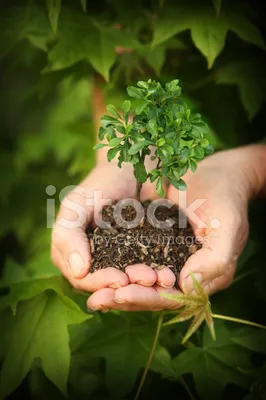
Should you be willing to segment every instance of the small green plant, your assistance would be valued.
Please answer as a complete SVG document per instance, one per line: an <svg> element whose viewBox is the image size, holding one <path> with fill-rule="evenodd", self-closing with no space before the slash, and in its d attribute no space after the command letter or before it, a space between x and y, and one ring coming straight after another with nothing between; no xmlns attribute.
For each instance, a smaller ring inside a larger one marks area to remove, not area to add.
<svg viewBox="0 0 266 400"><path fill-rule="evenodd" d="M164 323L164 318L165 312L161 311L158 318L156 331L150 353L139 384L134 400L138 400L152 361L159 337L162 326L178 323L194 318L187 332L181 341L183 346L188 340L198 329L204 320L205 320L213 340L216 340L216 336L215 332L213 319L218 319L226 321L229 321L254 327L264 329L266 329L266 326L258 323L224 315L212 313L211 306L209 299L209 295L196 279L193 273L190 273L194 287L194 291L190 294L185 294L183 293L172 295L165 293L161 293L161 296L177 302L182 307L174 311L169 311L169 313L175 312L178 315ZM191 394L189 398L194 399L194 398Z"/></svg>
<svg viewBox="0 0 266 400"><path fill-rule="evenodd" d="M109 143L98 143L93 149L97 149L107 146L111 148L106 152L109 162L118 155L118 164L120 168L123 162L129 162L133 164L134 172L137 182L136 195L138 199L143 183L149 180L156 183L156 191L162 197L164 196L163 183L163 178L167 179L171 184L179 190L186 190L186 185L182 178L189 169L196 171L197 163L207 155L212 153L213 149L206 136L209 130L207 124L202 120L201 115L192 113L181 94L181 89L177 79L165 84L165 88L158 82L150 80L146 81L138 81L137 87L131 86L127 88L127 94L135 100L125 100L122 105L122 116L114 105L108 105L107 109L110 115L104 115L101 119L101 125L98 138L102 141L105 137ZM147 156L157 161L156 167L147 172L144 161Z"/></svg>

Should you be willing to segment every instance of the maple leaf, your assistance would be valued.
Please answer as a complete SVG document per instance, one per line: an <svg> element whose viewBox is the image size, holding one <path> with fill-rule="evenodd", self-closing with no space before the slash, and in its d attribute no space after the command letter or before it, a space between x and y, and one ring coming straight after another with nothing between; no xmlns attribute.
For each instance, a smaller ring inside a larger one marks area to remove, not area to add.
<svg viewBox="0 0 266 400"><path fill-rule="evenodd" d="M18 307L16 315L9 317L9 330L5 345L5 351L0 378L0 398L4 398L12 392L20 384L31 368L36 359L41 359L42 367L47 377L66 395L67 389L67 383L70 364L70 355L68 325L80 323L92 317L82 312L77 304L65 296L61 296L50 290L21 303Z"/></svg>
<svg viewBox="0 0 266 400"><path fill-rule="evenodd" d="M261 76L261 73L265 67L259 63L253 61L247 60L249 61L241 61L233 62L220 69L217 78L216 82L219 84L227 84L229 85L234 84L238 86L240 98L250 120L259 112L261 108L265 98L266 90L266 80L263 73Z"/></svg>
<svg viewBox="0 0 266 400"><path fill-rule="evenodd" d="M212 337L215 341L215 333L213 320L209 298L208 294L199 283L196 279L193 273L191 273L191 277L193 281L194 287L194 293L188 294L170 295L163 293L162 296L169 299L176 301L185 306L179 311L178 315L163 324L168 325L176 323L185 321L194 317L194 318L187 332L182 341L183 345L189 338L200 326L204 320L205 320L210 331Z"/></svg>
<svg viewBox="0 0 266 400"><path fill-rule="evenodd" d="M97 357L105 358L106 364L106 371L105 378L108 389L114 398L120 398L130 392L136 381L140 369L145 367L152 345L155 327L155 319L147 319L137 313L125 313L121 314L107 313L102 318L102 324L101 329L97 330L94 335L90 336L86 345L81 347L81 354L85 357L87 361ZM167 350L158 343L149 369L166 377L173 376L174 372L172 368L171 357Z"/></svg>
<svg viewBox="0 0 266 400"><path fill-rule="evenodd" d="M164 42L177 34L186 30L190 30L192 39L194 44L205 57L208 63L208 68L212 68L215 60L224 47L228 31L233 31L243 40L265 49L264 41L257 27L243 14L235 11L233 7L228 9L226 13L220 13L219 18L212 7L194 7L191 9L190 5L179 4L174 7L170 6L165 8L163 13L157 20L155 27L152 45L154 47ZM216 11L221 11L217 1Z"/></svg>
<svg viewBox="0 0 266 400"><path fill-rule="evenodd" d="M65 7L62 12L58 34L59 40L51 50L48 55L49 63L42 72L49 72L67 68L76 63L82 61L87 60L99 74L100 73L108 82L110 70L116 59L115 48L118 46L133 48L138 47L138 42L126 32L123 32L104 25L95 19L90 18L87 14L79 13Z"/></svg>
<svg viewBox="0 0 266 400"><path fill-rule="evenodd" d="M54 276L49 278L27 279L20 273L21 281L14 280L9 267L6 271L4 285L9 287L9 292L6 296L2 296L0 300L1 322L3 326L3 332L1 332L1 338L4 345L0 355L3 360L0 376L0 399L4 398L17 388L34 364L37 359L41 360L42 369L48 378L65 394L67 393L67 383L70 366L70 352L68 327L88 320L93 317L84 312L68 294L72 294L72 290L67 282L60 276ZM16 271L21 267L16 266Z"/></svg>
<svg viewBox="0 0 266 400"><path fill-rule="evenodd" d="M251 353L261 353L265 354L266 348L265 331L247 328L228 329L226 325L221 321L216 321L217 341L213 341L206 327L203 332L202 342L200 347L195 346L187 349L180 353L173 359L173 363L177 376L190 373L193 375L193 379L198 392L201 398L208 400L217 399L221 399L223 390L228 383L230 382L245 388L249 387L253 379L251 374L248 372L252 370Z"/></svg>

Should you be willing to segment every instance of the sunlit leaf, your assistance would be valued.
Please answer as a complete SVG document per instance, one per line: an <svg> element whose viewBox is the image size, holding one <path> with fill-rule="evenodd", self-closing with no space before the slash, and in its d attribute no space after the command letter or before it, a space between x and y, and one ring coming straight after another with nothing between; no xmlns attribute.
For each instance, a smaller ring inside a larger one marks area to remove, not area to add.
<svg viewBox="0 0 266 400"><path fill-rule="evenodd" d="M182 343L185 343L190 337L200 326L205 319L207 325L210 330L212 338L215 339L215 334L212 313L210 305L209 298L208 294L196 279L193 273L191 271L190 275L193 282L194 288L194 293L189 294L171 295L164 293L161 294L163 297L168 298L177 302L183 305L184 309L176 316L163 324L168 325L181 322L194 317L194 318L186 334L183 339Z"/></svg>
<svg viewBox="0 0 266 400"><path fill-rule="evenodd" d="M92 317L82 311L75 302L63 294L60 284L60 280L42 279L44 280L22 282L11 285L11 292L5 298L5 305L13 308L17 306L16 314L10 319L9 334L5 346L4 359L0 376L0 397L4 398L17 388L29 371L33 364L37 359L41 360L43 369L47 377L66 395L67 389L67 382L70 365L70 357L68 324L78 324Z"/></svg>

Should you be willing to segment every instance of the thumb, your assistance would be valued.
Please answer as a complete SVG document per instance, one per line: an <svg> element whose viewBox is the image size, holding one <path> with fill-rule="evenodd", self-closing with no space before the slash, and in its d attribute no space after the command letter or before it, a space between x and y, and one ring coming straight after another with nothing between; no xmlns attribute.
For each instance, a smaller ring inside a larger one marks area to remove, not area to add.
<svg viewBox="0 0 266 400"><path fill-rule="evenodd" d="M192 291L194 287L190 274L193 273L200 284L208 288L213 292L225 288L231 283L235 270L237 260L243 248L246 241L248 229L244 229L243 225L241 230L237 229L236 225L232 226L232 223L226 227L221 226L217 229L211 229L207 231L205 237L201 236L203 241L203 247L191 256L189 257L180 274L179 284L183 291L187 293Z"/></svg>
<svg viewBox="0 0 266 400"><path fill-rule="evenodd" d="M74 192L71 192L63 201L56 220L52 234L52 241L51 256L54 263L60 270L67 279L74 278L82 278L87 275L90 267L91 257L89 246L89 242L85 230L87 224L91 221L92 211L87 208L86 209L84 196Z"/></svg>

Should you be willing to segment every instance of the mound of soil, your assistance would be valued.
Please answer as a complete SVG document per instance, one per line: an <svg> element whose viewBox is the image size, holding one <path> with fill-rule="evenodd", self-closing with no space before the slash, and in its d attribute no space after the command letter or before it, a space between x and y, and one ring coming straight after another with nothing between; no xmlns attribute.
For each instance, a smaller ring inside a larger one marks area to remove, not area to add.
<svg viewBox="0 0 266 400"><path fill-rule="evenodd" d="M157 220L162 221L166 221L170 218L176 222L170 227L165 223L163 229L153 226L149 221L147 217L147 208L149 203L142 204L144 208L144 215L138 226L130 229L119 226L115 220L113 214L115 204L103 207L102 216L103 220L110 223L111 227L106 229L97 227L92 231L87 231L92 255L92 262L90 272L92 272L109 267L114 267L124 271L128 265L143 263L153 268L161 269L167 267L171 268L175 274L178 282L179 274L187 259L202 246L197 242L190 225L188 224L187 228L178 228L178 221L179 210L175 205L170 209L163 206L158 207L155 213ZM121 213L122 217L125 221L133 221L136 216L136 210L131 206L128 205L123 208Z"/></svg>

